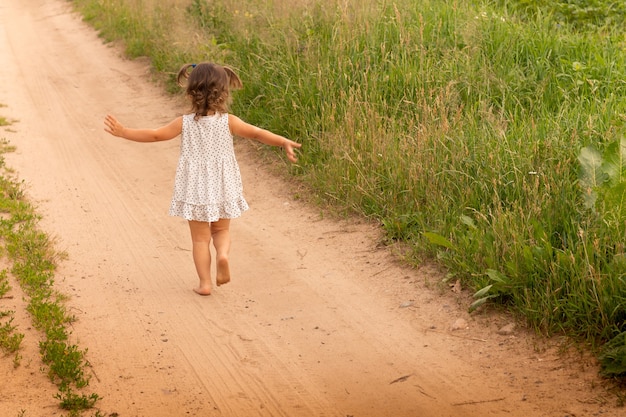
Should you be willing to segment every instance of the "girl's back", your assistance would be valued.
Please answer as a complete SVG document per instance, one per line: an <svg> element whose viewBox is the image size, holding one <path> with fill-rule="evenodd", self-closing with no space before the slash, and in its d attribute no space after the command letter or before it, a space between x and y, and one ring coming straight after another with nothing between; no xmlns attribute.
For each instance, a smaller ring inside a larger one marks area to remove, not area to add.
<svg viewBox="0 0 626 417"><path fill-rule="evenodd" d="M228 123L228 114L215 113L215 115L203 116L195 120L195 114L190 114L183 116L182 140L181 145L181 157L200 163L204 163L209 160L213 161L224 158L234 158L233 140Z"/></svg>
<svg viewBox="0 0 626 417"><path fill-rule="evenodd" d="M243 189L240 172L233 149L233 138L228 126L228 114L216 114L195 119L193 114L183 116L183 123L180 158L176 174L174 194L170 214L180 216L190 220L215 221L220 218L230 218L239 217L248 207L243 196Z"/></svg>

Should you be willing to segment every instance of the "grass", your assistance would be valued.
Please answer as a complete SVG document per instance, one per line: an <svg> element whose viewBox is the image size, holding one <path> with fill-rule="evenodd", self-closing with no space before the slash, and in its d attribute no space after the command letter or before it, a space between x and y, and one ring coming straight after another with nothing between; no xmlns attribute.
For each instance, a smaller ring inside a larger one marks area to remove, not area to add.
<svg viewBox="0 0 626 417"><path fill-rule="evenodd" d="M0 127L4 127L9 126L15 122L14 120L10 120L5 117L0 115ZM1 103L0 104L0 108L5 107L7 106Z"/></svg>
<svg viewBox="0 0 626 417"><path fill-rule="evenodd" d="M42 339L39 343L39 350L42 362L49 378L58 388L57 398L60 408L69 412L69 416L79 416L83 411L91 409L99 398L96 393L84 394L84 389L88 386L89 380L84 371L89 365L86 356L87 350L83 350L71 341L71 333L68 329L74 318L65 309L65 297L54 289L54 275L57 262L64 256L54 250L54 245L46 234L38 229L37 224L39 217L24 196L21 183L13 177L9 168L5 166L4 158L0 157L0 250L10 268L0 271L0 349L6 354L14 355L13 363L15 368L20 367L22 358L21 349L25 336L14 323L15 319L15 311L4 309L2 300L12 298L12 280L20 286L27 301L27 310L31 317L33 326L42 333ZM4 139L0 144L0 155L15 149ZM26 416L27 410L23 409L19 415Z"/></svg>
<svg viewBox="0 0 626 417"><path fill-rule="evenodd" d="M17 326L13 325L15 318L15 311L3 309L0 309L0 349L7 355L13 355L13 363L15 368L19 367L21 360L21 356L19 352L24 335L18 331ZM0 300L13 297L10 294L12 289L8 275L7 269L0 270ZM4 117L0 115L0 126L8 126L12 123ZM0 144L4 151L11 151L15 150L5 142ZM5 104L0 104L0 107L5 107Z"/></svg>
<svg viewBox="0 0 626 417"><path fill-rule="evenodd" d="M622 142L626 129L626 55L621 31L626 14L619 3L600 0L445 2L426 0L398 0L394 2L324 1L308 0L288 8L287 2L201 0L160 2L72 0L107 41L123 41L130 55L151 57L156 74L173 90L173 75L182 63L210 60L226 63L237 69L246 87L236 94L234 112L250 121L304 143L300 163L291 169L321 201L334 203L337 209L379 220L389 242L402 241L411 248L406 260L416 263L435 260L476 292L475 308L486 302L505 306L543 334L565 333L597 349L626 331L626 266L624 244L625 223L619 190L623 190L624 176L586 184L582 158L591 146L601 157Z"/></svg>

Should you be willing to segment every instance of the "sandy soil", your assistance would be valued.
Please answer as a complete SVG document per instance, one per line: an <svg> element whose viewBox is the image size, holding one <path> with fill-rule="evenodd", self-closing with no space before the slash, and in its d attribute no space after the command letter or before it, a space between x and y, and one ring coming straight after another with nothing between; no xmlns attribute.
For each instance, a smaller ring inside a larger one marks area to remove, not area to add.
<svg viewBox="0 0 626 417"><path fill-rule="evenodd" d="M92 377L89 389L104 398L97 404L102 413L125 417L194 416L526 416L617 416L625 413L601 385L594 362L575 355L562 356L556 344L540 341L520 328L510 335L500 335L497 330L511 321L505 317L486 313L467 315L467 294L439 290L440 275L432 269L409 270L397 263L387 249L380 247L377 228L363 222L330 220L296 199L296 188L271 174L250 145L237 144L250 211L233 223L232 282L204 298L192 292L197 280L192 263L187 225L183 220L167 216L179 143L139 144L110 137L103 130L103 116L110 111L131 126L158 126L185 110L151 83L145 62L123 60L118 49L103 44L63 0L2 0L0 7L0 104L0 114L17 121L0 133L19 149L7 157L42 216L41 226L69 256L60 265L56 280L60 291L70 296L69 307L78 319L71 335L88 353ZM53 397L56 390L40 369L37 352L38 334L29 327L20 294L14 289L13 298L0 300L2 308L15 308L25 334L24 363L15 370L9 357L0 361L0 416L62 416ZM459 330L449 329L458 318L468 323Z"/></svg>

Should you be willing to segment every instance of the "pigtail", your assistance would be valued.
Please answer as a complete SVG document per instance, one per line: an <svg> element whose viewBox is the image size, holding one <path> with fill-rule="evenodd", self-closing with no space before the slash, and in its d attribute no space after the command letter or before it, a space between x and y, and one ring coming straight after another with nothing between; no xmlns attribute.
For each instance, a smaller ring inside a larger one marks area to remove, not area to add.
<svg viewBox="0 0 626 417"><path fill-rule="evenodd" d="M184 87L183 80L187 80L191 71L189 70L196 67L196 64L186 64L182 66L177 75L177 84L182 87Z"/></svg>
<svg viewBox="0 0 626 417"><path fill-rule="evenodd" d="M243 86L241 79L238 76L231 68L224 66L223 67L223 68L228 76L229 80L229 85L230 89L241 89Z"/></svg>
<svg viewBox="0 0 626 417"><path fill-rule="evenodd" d="M177 81L179 85L185 89L187 95L191 101L192 110L195 114L197 119L208 114L213 112L226 113L231 102L230 90L243 88L242 82L238 75L230 68L208 62L196 64L186 64L182 66L177 75Z"/></svg>

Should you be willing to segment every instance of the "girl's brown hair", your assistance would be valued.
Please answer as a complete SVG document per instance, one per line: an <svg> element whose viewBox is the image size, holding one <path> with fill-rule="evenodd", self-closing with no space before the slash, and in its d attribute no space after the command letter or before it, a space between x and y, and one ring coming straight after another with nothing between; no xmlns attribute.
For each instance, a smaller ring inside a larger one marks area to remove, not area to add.
<svg viewBox="0 0 626 417"><path fill-rule="evenodd" d="M206 116L210 112L227 113L231 102L230 90L242 88L242 83L240 79L233 70L227 67L212 63L202 63L198 64L185 64L179 71L177 77L178 84L184 87L183 80L187 80L186 87L186 93L191 100L192 110L195 114L196 121L200 116Z"/></svg>

